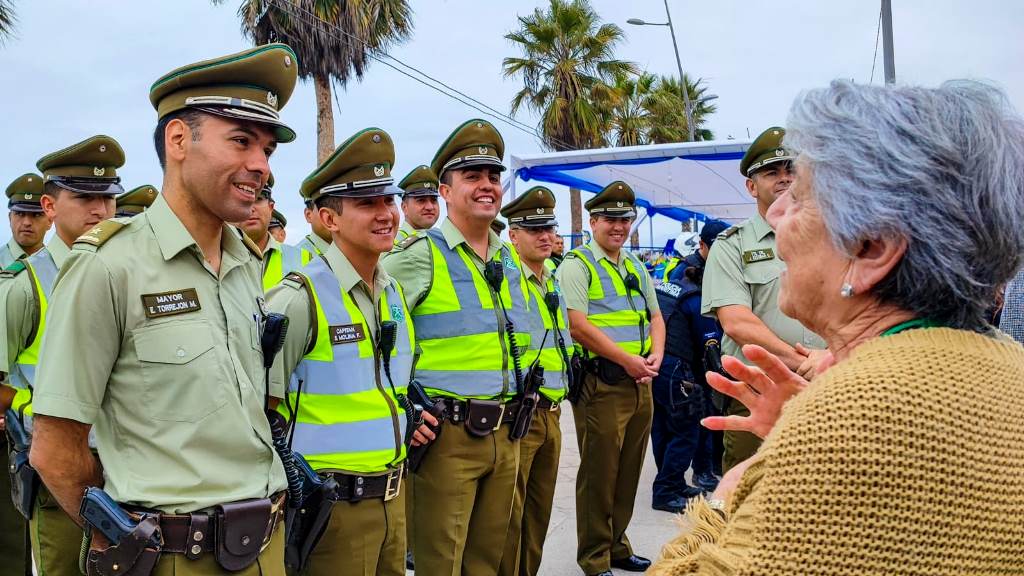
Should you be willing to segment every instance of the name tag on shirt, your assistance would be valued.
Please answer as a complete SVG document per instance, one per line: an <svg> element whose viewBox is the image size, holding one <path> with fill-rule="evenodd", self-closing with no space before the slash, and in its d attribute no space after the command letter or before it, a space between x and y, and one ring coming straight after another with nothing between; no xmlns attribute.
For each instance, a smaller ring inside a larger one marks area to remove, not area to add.
<svg viewBox="0 0 1024 576"><path fill-rule="evenodd" d="M332 345L336 345L362 341L367 337L362 324L350 324L348 325L335 325L329 326L329 331Z"/></svg>
<svg viewBox="0 0 1024 576"><path fill-rule="evenodd" d="M757 249L744 252L742 257L745 264L748 264L763 261L774 259L774 251L770 248L765 248L761 249Z"/></svg>
<svg viewBox="0 0 1024 576"><path fill-rule="evenodd" d="M181 290L154 294L145 294L141 295L144 311L147 318L155 318L199 311L201 307L196 289L190 288Z"/></svg>

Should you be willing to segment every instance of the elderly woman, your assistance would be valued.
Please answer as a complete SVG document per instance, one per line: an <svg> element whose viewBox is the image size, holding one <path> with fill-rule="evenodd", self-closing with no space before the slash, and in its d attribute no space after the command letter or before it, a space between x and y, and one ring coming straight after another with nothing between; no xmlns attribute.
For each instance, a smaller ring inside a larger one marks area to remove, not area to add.
<svg viewBox="0 0 1024 576"><path fill-rule="evenodd" d="M738 381L710 376L711 385L748 405L752 416L706 419L707 427L749 430L765 438L761 451L725 476L712 498L693 502L687 512L687 531L668 545L649 574L823 574L1024 574L1024 348L987 324L986 313L998 288L1013 276L1024 256L1024 123L997 89L970 82L949 83L937 89L867 87L840 81L797 97L788 119L786 145L797 151L795 183L770 209L768 219L777 232L778 255L787 262L779 299L780 310L824 337L832 354L810 386L763 349L748 345L743 352L759 369L726 358L725 367Z"/></svg>

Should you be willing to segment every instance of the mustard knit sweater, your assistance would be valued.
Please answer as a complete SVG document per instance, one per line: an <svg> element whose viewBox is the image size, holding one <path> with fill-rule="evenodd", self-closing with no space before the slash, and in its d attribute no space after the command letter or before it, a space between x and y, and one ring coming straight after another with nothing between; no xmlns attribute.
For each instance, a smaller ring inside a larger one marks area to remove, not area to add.
<svg viewBox="0 0 1024 576"><path fill-rule="evenodd" d="M817 377L811 386L790 401L730 500L726 521L699 499L687 510L688 530L666 546L648 575L710 574L719 575L990 575L1024 574L1024 347L1010 340L944 328L914 329L868 341L854 350L849 358Z"/></svg>

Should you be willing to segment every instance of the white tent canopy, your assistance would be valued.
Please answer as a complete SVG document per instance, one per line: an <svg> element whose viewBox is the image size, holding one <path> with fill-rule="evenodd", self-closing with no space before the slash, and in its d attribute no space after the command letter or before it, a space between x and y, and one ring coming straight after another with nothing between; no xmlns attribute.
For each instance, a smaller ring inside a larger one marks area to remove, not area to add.
<svg viewBox="0 0 1024 576"><path fill-rule="evenodd" d="M649 215L659 214L678 220L717 218L735 222L751 216L755 209L755 202L745 189L745 179L739 172L739 162L752 140L715 141L665 144L548 153L526 156L511 155L511 176L506 184L514 198L519 180L528 184L518 186L523 190L532 181L559 184L595 193L616 180L626 181L635 190L638 205L646 209Z"/></svg>

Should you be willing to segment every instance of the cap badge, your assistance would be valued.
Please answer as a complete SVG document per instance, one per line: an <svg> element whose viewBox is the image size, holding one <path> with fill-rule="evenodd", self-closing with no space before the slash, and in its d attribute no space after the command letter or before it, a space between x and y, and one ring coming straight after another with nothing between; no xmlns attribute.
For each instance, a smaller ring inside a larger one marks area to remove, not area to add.
<svg viewBox="0 0 1024 576"><path fill-rule="evenodd" d="M621 201L616 203L617 205L617 207L622 208L624 204Z"/></svg>
<svg viewBox="0 0 1024 576"><path fill-rule="evenodd" d="M24 196L25 200L32 200L33 198L33 194L31 193L25 193Z"/></svg>
<svg viewBox="0 0 1024 576"><path fill-rule="evenodd" d="M430 183L428 182L424 182L422 183L424 188L430 188Z"/></svg>
<svg viewBox="0 0 1024 576"><path fill-rule="evenodd" d="M380 177L382 177L385 173L385 169L384 165L376 165L373 169L375 176Z"/></svg>
<svg viewBox="0 0 1024 576"><path fill-rule="evenodd" d="M94 166L93 171L94 176L98 177L102 177L105 173L105 167L95 167Z"/></svg>
<svg viewBox="0 0 1024 576"><path fill-rule="evenodd" d="M278 104L278 97L272 92L268 91L267 96L267 103L276 108Z"/></svg>
<svg viewBox="0 0 1024 576"><path fill-rule="evenodd" d="M544 214L544 209L542 208L537 208L536 211L536 213L540 215Z"/></svg>
<svg viewBox="0 0 1024 576"><path fill-rule="evenodd" d="M778 157L782 157L784 154L784 150L780 148L775 150L775 156Z"/></svg>
<svg viewBox="0 0 1024 576"><path fill-rule="evenodd" d="M101 152L105 152L106 150L106 146L104 145L100 145L99 147L99 151Z"/></svg>
<svg viewBox="0 0 1024 576"><path fill-rule="evenodd" d="M290 56L290 55L285 55L284 60L284 64L286 68L291 66L292 60Z"/></svg>
<svg viewBox="0 0 1024 576"><path fill-rule="evenodd" d="M485 146L482 146L478 147L478 152L481 154L487 154L488 152L488 148Z"/></svg>

